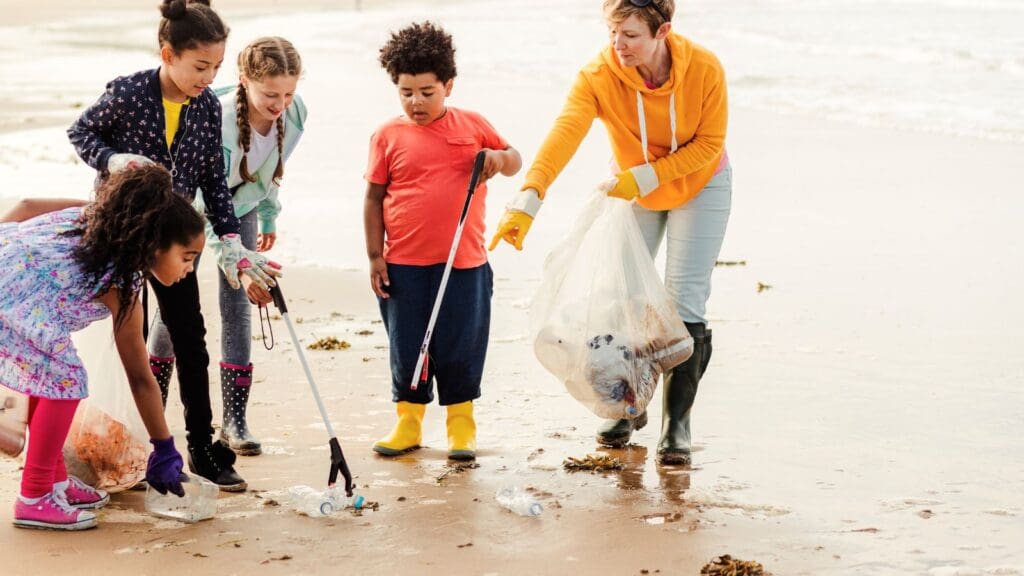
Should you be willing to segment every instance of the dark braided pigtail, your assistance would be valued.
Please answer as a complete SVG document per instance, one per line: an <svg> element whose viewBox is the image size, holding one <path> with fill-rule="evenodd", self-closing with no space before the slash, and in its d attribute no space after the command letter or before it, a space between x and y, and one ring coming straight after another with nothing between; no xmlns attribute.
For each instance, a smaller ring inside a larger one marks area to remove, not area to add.
<svg viewBox="0 0 1024 576"><path fill-rule="evenodd" d="M277 142L278 162L273 177L274 184L279 185L284 173L284 161L283 154L284 134L285 130L284 123L284 114L276 119L277 133Z"/></svg>

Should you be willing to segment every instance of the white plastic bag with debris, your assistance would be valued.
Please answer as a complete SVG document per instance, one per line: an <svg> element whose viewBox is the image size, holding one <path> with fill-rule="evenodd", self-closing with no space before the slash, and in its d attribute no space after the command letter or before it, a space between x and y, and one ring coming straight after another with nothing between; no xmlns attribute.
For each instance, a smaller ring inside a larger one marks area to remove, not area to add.
<svg viewBox="0 0 1024 576"><path fill-rule="evenodd" d="M633 213L631 203L609 197L601 190L596 190L585 206L568 237L555 247L545 262L542 282L530 307L531 329L536 357L547 370L563 381L571 395L600 417L613 419L634 418L643 413L654 394L660 375L688 359L693 350L693 342L658 274Z"/></svg>
<svg viewBox="0 0 1024 576"><path fill-rule="evenodd" d="M64 455L69 474L75 475L91 486L115 493L132 487L144 479L149 451L148 434L136 408L129 384L114 341L110 325L106 322L97 322L71 336L88 375L89 397L79 405L64 447Z"/></svg>

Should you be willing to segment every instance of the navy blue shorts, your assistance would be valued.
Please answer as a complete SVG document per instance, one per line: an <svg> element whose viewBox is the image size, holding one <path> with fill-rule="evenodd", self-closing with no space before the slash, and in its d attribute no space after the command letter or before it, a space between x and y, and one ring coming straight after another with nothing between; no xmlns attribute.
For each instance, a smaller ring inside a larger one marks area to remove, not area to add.
<svg viewBox="0 0 1024 576"><path fill-rule="evenodd" d="M428 350L427 381L421 381L415 392L410 387L419 352L444 270L445 264L422 266L388 264L390 299L378 299L382 318L389 338L393 400L424 404L433 401L433 381L437 382L439 403L445 406L478 399L488 343L493 285L493 273L488 263L475 268L452 270Z"/></svg>

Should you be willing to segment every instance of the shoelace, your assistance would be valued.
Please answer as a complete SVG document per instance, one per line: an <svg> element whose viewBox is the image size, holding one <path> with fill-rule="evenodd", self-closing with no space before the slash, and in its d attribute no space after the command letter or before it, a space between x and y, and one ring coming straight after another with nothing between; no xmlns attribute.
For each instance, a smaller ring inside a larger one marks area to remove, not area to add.
<svg viewBox="0 0 1024 576"><path fill-rule="evenodd" d="M50 499L56 507L65 513L71 515L75 514L79 511L69 504L63 491L55 491L51 495Z"/></svg>
<svg viewBox="0 0 1024 576"><path fill-rule="evenodd" d="M92 487L86 484L78 478L73 476L69 476L68 478L71 484L80 490L84 491L90 494L99 495L98 491Z"/></svg>
<svg viewBox="0 0 1024 576"><path fill-rule="evenodd" d="M223 470L222 466L213 450L213 445L208 445L204 447L205 454L209 457L209 461L213 464L214 469L219 472Z"/></svg>
<svg viewBox="0 0 1024 576"><path fill-rule="evenodd" d="M68 475L69 483L74 485L80 490L98 499L103 497L100 491L85 483L77 477ZM66 490L64 493L66 499Z"/></svg>

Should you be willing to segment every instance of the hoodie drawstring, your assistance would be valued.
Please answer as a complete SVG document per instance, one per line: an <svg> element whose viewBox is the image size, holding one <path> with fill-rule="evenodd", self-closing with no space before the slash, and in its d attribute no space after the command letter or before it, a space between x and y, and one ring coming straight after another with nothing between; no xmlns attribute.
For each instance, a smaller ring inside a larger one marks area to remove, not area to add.
<svg viewBox="0 0 1024 576"><path fill-rule="evenodd" d="M648 140L644 107L641 91L637 90L637 105L642 145L645 163L650 164L648 156ZM671 152L674 153L678 148L676 136L676 114L674 100L674 92L670 93L669 111L671 135Z"/></svg>

